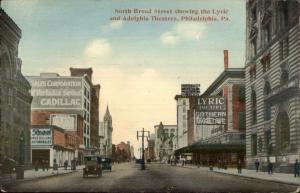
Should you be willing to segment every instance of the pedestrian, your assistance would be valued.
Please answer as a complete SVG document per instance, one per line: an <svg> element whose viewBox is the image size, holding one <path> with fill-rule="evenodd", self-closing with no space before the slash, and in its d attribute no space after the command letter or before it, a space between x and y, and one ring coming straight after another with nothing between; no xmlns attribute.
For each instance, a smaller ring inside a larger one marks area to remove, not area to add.
<svg viewBox="0 0 300 193"><path fill-rule="evenodd" d="M273 165L270 161L269 159L268 162L268 174L272 174L273 172Z"/></svg>
<svg viewBox="0 0 300 193"><path fill-rule="evenodd" d="M66 160L65 159L64 166L65 170L67 170L68 165L68 161Z"/></svg>
<svg viewBox="0 0 300 193"><path fill-rule="evenodd" d="M294 164L294 177L299 177L300 164L299 163L297 158Z"/></svg>
<svg viewBox="0 0 300 193"><path fill-rule="evenodd" d="M38 161L36 160L34 164L35 170L36 171L38 171L39 167L38 169Z"/></svg>
<svg viewBox="0 0 300 193"><path fill-rule="evenodd" d="M227 160L224 160L224 169L227 170Z"/></svg>
<svg viewBox="0 0 300 193"><path fill-rule="evenodd" d="M43 160L41 160L42 170L45 171L45 161Z"/></svg>
<svg viewBox="0 0 300 193"><path fill-rule="evenodd" d="M243 173L242 172L242 165L241 160L238 160L237 165L237 169L239 174Z"/></svg>
<svg viewBox="0 0 300 193"><path fill-rule="evenodd" d="M47 172L49 169L49 161L47 159L45 163L46 168Z"/></svg>
<svg viewBox="0 0 300 193"><path fill-rule="evenodd" d="M259 167L260 163L259 163L258 159L256 159L255 164L256 172L258 172Z"/></svg>

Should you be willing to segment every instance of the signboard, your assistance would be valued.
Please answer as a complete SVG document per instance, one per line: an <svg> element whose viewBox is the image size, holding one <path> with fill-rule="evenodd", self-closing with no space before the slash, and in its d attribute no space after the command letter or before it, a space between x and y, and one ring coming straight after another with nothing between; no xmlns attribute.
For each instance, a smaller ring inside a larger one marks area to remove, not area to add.
<svg viewBox="0 0 300 193"><path fill-rule="evenodd" d="M62 77L55 78L37 77L26 77L32 86L31 90L31 94L33 97L32 105L32 109L67 109L82 108L83 104L82 99L82 79L77 77L64 78Z"/></svg>
<svg viewBox="0 0 300 193"><path fill-rule="evenodd" d="M198 104L195 115L196 117L196 124L199 125L225 125L226 123L226 97L216 96L207 96L199 98Z"/></svg>
<svg viewBox="0 0 300 193"><path fill-rule="evenodd" d="M52 145L52 129L50 128L32 128L31 131L31 145L34 146L47 146Z"/></svg>
<svg viewBox="0 0 300 193"><path fill-rule="evenodd" d="M74 114L51 114L50 117L50 121L51 125L55 125L66 130L71 131L76 131L77 129L77 116Z"/></svg>
<svg viewBox="0 0 300 193"><path fill-rule="evenodd" d="M200 94L200 84L182 84L181 87L181 95L186 96L199 96Z"/></svg>

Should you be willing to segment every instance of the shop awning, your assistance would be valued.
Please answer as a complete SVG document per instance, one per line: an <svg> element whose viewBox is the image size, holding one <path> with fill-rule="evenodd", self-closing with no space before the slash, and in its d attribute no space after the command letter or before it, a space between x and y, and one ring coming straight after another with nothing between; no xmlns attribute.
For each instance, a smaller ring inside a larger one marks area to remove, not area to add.
<svg viewBox="0 0 300 193"><path fill-rule="evenodd" d="M244 144L224 144L220 143L212 144L200 143L196 143L191 145L175 150L175 154L178 155L184 153L188 153L199 152L199 151L204 153L215 152L241 152L246 151L246 145Z"/></svg>

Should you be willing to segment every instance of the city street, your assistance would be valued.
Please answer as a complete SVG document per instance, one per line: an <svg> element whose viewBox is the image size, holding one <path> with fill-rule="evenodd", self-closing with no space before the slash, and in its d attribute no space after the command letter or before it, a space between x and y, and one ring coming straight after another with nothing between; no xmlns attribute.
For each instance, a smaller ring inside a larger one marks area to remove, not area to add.
<svg viewBox="0 0 300 193"><path fill-rule="evenodd" d="M236 176L220 174L199 169L184 168L180 167L153 163L147 165L147 169L143 171L139 169L139 165L132 163L124 163L120 164L114 164L112 173L106 170L101 178L94 177L82 178L82 171L80 171L66 175L34 180L35 181L21 182L8 187L8 191L17 191L24 192L29 191L33 192L38 191L44 191L53 192L57 191L80 192L94 192L98 191L113 192L135 192L139 191L179 192L235 192L291 192L296 190L296 186L282 184L258 180L253 180Z"/></svg>

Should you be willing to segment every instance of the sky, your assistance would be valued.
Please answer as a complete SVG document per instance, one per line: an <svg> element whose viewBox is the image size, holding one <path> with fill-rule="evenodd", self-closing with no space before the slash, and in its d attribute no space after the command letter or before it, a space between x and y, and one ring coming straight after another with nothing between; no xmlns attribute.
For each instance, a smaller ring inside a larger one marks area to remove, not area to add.
<svg viewBox="0 0 300 193"><path fill-rule="evenodd" d="M154 126L160 123L167 124L176 124L176 102L174 98L176 94L180 94L180 85L187 83L200 83L202 93L217 77L224 70L223 63L223 50L229 50L229 67L243 67L245 62L245 0L239 0L143 0L4 0L0 5L22 30L22 36L19 46L19 56L23 61L22 71L24 75L38 75L42 72L55 72L61 75L69 75L69 67L93 68L93 84L101 84L100 99L100 121L102 119L108 104L113 120L113 143L130 141L134 146L136 155L141 142L136 140L136 131L143 128L154 133ZM219 21L207 22L166 21L137 21L111 20L111 17L122 16L175 16L180 18L181 14L174 14L175 9L186 10L210 10L210 14L188 14L192 16L211 16L218 17ZM116 9L121 10L152 10L151 14L136 14L116 13ZM215 15L211 10L228 10L224 15L230 20L221 21L219 15ZM154 14L154 9L165 10L172 10L173 14Z"/></svg>

